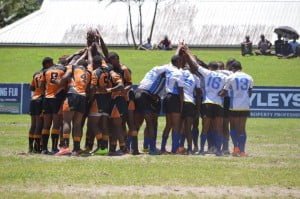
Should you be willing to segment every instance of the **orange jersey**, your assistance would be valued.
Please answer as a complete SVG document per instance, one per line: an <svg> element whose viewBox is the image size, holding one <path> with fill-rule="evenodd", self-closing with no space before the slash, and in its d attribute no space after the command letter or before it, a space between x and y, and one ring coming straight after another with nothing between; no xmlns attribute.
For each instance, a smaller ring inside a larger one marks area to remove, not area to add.
<svg viewBox="0 0 300 199"><path fill-rule="evenodd" d="M112 87L112 83L110 81L110 69L108 67L104 66L105 67L99 67L95 70L93 71L92 76L91 85L95 86L97 88L96 93L98 94L102 94L106 93L106 88L110 88Z"/></svg>
<svg viewBox="0 0 300 199"><path fill-rule="evenodd" d="M44 82L43 76L43 72L42 70L37 72L33 75L32 83L31 81L31 87L34 89L32 95L32 100L35 100L41 97L44 93L43 94L43 89L41 87L43 82Z"/></svg>
<svg viewBox="0 0 300 199"><path fill-rule="evenodd" d="M59 65L55 65L45 70L44 74L45 86L45 97L48 98L55 98L58 93L64 89L65 88L61 86L51 82L54 80L61 79L64 74L66 70L67 69L63 66Z"/></svg>
<svg viewBox="0 0 300 199"><path fill-rule="evenodd" d="M124 65L121 65L120 69L114 69L114 72L117 73L122 80L123 84L124 82L124 87L129 86L127 85L132 85L132 82L131 73L129 69L129 68ZM128 97L127 91L123 90L125 91L119 91L113 92L113 94L112 95L116 97L117 96L121 96L125 97L126 101Z"/></svg>
<svg viewBox="0 0 300 199"><path fill-rule="evenodd" d="M68 89L69 87L68 93L72 93L86 96L86 90L89 85L91 81L91 74L87 69L82 66L76 66L71 65L67 66L67 73L71 73L71 80L70 78Z"/></svg>

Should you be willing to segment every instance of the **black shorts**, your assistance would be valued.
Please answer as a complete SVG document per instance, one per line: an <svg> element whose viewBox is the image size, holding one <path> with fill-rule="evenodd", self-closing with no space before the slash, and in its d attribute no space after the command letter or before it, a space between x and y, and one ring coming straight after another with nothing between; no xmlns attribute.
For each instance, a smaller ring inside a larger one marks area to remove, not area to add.
<svg viewBox="0 0 300 199"><path fill-rule="evenodd" d="M230 113L229 113L231 117L249 117L250 115L250 111L246 110L247 111L236 111L230 110Z"/></svg>
<svg viewBox="0 0 300 199"><path fill-rule="evenodd" d="M37 116L41 114L43 109L43 98L37 98L39 99L31 100L30 103L30 115L35 116Z"/></svg>
<svg viewBox="0 0 300 199"><path fill-rule="evenodd" d="M57 114L59 111L61 107L63 102L61 98L60 99L54 98L44 98L43 103L43 110L45 114Z"/></svg>
<svg viewBox="0 0 300 199"><path fill-rule="evenodd" d="M111 111L111 105L112 101L110 92L105 94L96 94L95 97L97 103L98 111L98 112L102 114L106 114L109 115Z"/></svg>
<svg viewBox="0 0 300 199"><path fill-rule="evenodd" d="M192 117L193 119L196 115L196 105L190 102L184 102L183 107L182 114L182 118Z"/></svg>
<svg viewBox="0 0 300 199"><path fill-rule="evenodd" d="M110 114L112 118L122 117L126 117L128 113L128 107L127 102L125 98L121 96L119 96L114 99L112 99L110 113L112 114Z"/></svg>
<svg viewBox="0 0 300 199"><path fill-rule="evenodd" d="M225 118L229 117L229 113L230 101L230 97L226 96L225 98L224 96L223 110L224 108L224 117L227 117Z"/></svg>
<svg viewBox="0 0 300 199"><path fill-rule="evenodd" d="M175 94L168 93L165 99L164 98L165 102L164 100L165 110L166 114L171 113L179 113L181 112L180 107L181 109L180 104L180 99L179 95L175 95Z"/></svg>
<svg viewBox="0 0 300 199"><path fill-rule="evenodd" d="M68 93L63 105L63 111L74 111L79 112L84 114L86 111L86 97L84 96L72 93Z"/></svg>
<svg viewBox="0 0 300 199"><path fill-rule="evenodd" d="M205 116L209 118L222 117L223 117L224 113L224 112L223 108L219 105L215 104L205 103L203 105L203 116Z"/></svg>
<svg viewBox="0 0 300 199"><path fill-rule="evenodd" d="M135 101L136 111L140 113L155 113L159 114L160 113L161 105L161 101L159 97L158 96L154 96L147 91L145 90L138 89L135 93Z"/></svg>

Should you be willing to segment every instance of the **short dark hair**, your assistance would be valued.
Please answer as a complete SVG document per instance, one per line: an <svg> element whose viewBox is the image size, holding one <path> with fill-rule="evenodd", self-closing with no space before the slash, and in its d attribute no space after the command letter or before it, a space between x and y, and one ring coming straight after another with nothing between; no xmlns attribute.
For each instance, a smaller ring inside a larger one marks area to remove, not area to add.
<svg viewBox="0 0 300 199"><path fill-rule="evenodd" d="M233 69L237 70L241 70L242 68L242 66L240 62L238 61L234 61L231 66Z"/></svg>
<svg viewBox="0 0 300 199"><path fill-rule="evenodd" d="M178 55L174 55L173 57L172 55L171 61L172 65L177 66L177 61L182 58Z"/></svg>
<svg viewBox="0 0 300 199"><path fill-rule="evenodd" d="M48 64L53 64L53 59L50 57L45 57L42 62L42 66L44 67Z"/></svg>
<svg viewBox="0 0 300 199"><path fill-rule="evenodd" d="M208 66L208 67L214 69L212 70L217 70L219 66L218 62L214 61L213 61L209 63Z"/></svg>
<svg viewBox="0 0 300 199"><path fill-rule="evenodd" d="M235 60L236 62L236 59L232 58L231 58L227 60L226 65L226 66L230 66Z"/></svg>
<svg viewBox="0 0 300 199"><path fill-rule="evenodd" d="M108 55L108 60L115 59L119 59L119 55L115 52L110 52Z"/></svg>
<svg viewBox="0 0 300 199"><path fill-rule="evenodd" d="M101 65L102 63L102 57L99 55L95 55L93 58L93 64L96 65Z"/></svg>
<svg viewBox="0 0 300 199"><path fill-rule="evenodd" d="M80 60L79 60L77 65L82 66L84 66L86 68L88 66L88 62L86 60L82 59Z"/></svg>

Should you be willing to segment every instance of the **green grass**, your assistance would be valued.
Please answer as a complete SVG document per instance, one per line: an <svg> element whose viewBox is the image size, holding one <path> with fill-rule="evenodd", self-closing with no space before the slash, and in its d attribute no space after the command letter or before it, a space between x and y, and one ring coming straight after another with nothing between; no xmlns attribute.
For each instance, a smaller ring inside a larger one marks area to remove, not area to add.
<svg viewBox="0 0 300 199"><path fill-rule="evenodd" d="M0 198L42 198L88 197L82 193L53 191L56 194L50 194L46 189L56 186L67 186L74 185L85 188L96 186L100 188L104 185L123 186L146 186L150 185L159 186L208 186L217 187L221 186L262 187L275 187L300 190L300 127L298 119L249 119L247 128L248 138L247 150L251 156L247 158L222 157L218 158L211 156L154 156L98 157L77 158L67 157L59 157L36 155L18 155L27 150L27 133L30 122L30 117L26 115L0 115ZM226 61L229 57L234 57L240 60L244 66L244 70L253 76L256 85L299 86L300 64L300 59L286 60L279 60L274 57L241 57L238 50L192 50L195 54L205 61L218 60ZM5 48L0 48L1 65L0 82L29 82L33 72L39 69L41 60L45 56L51 56L56 59L63 54L69 54L77 50L73 48ZM149 52L124 49L114 49L120 54L122 62L132 69L134 82L138 83L148 69L156 65L167 63L174 52L163 52L157 51ZM117 193L114 198L146 197L142 195L130 195L130 193ZM151 198L164 197L181 197L177 194L171 195L161 195L154 193L147 196ZM159 118L159 142L162 129L164 125L164 118ZM30 187L41 187L42 193L30 191ZM186 197L195 198L200 197L191 193Z"/></svg>
<svg viewBox="0 0 300 199"><path fill-rule="evenodd" d="M241 61L245 71L253 76L255 84L260 86L264 85L274 86L272 85L283 86L298 86L300 83L299 79L300 71L300 59L298 58L289 60L283 59L279 59L275 57L258 56L244 57L241 56L239 50L213 50L201 49L192 51L201 59L207 62L215 60L224 62L229 58L235 58ZM79 49L73 48L26 48L0 47L1 64L0 66L1 70L0 77L1 82L30 82L33 73L41 68L41 60L46 56L50 56L57 60L60 56L73 53ZM133 79L135 83L138 83L143 77L146 71L147 71L154 66L164 64L169 62L171 57L174 53L174 51L139 51L127 49L112 49L120 54L121 62L130 67L133 72Z"/></svg>

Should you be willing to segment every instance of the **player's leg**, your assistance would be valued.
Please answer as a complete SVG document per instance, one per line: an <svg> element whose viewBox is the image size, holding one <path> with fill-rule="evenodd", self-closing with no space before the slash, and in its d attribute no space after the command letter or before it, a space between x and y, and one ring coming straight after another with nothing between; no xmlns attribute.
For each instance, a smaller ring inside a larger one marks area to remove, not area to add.
<svg viewBox="0 0 300 199"><path fill-rule="evenodd" d="M36 153L40 153L41 151L41 134L43 127L43 117L40 112L40 114L39 115L35 115L36 126L34 134L35 135L34 142L34 149Z"/></svg>
<svg viewBox="0 0 300 199"><path fill-rule="evenodd" d="M232 141L232 142L234 146L233 150L232 155L235 156L239 155L240 152L238 140L238 132L239 120L235 111L230 111L230 118L229 116L230 124L230 134Z"/></svg>
<svg viewBox="0 0 300 199"><path fill-rule="evenodd" d="M192 138L194 147L193 149L193 153L198 152L199 150L198 140L199 136L199 114L196 114L194 118L193 117L192 132Z"/></svg>
<svg viewBox="0 0 300 199"><path fill-rule="evenodd" d="M155 144L155 124L153 118L154 117L155 117L152 112L147 112L149 113L145 113L145 116L144 114L146 124L147 132L146 136L148 140L147 142L149 143L149 154L154 155L158 155L161 153L156 149Z"/></svg>
<svg viewBox="0 0 300 199"><path fill-rule="evenodd" d="M80 146L80 144L82 136L82 123L83 113L78 111L75 111L72 122L73 124L72 134L73 136L73 145L72 156L76 156L80 155L81 151Z"/></svg>
<svg viewBox="0 0 300 199"><path fill-rule="evenodd" d="M63 145L60 149L55 155L59 156L62 155L70 155L71 153L70 148L69 150L70 135L72 127L72 125L71 123L73 119L74 113L74 111L65 110L64 112L63 110Z"/></svg>
<svg viewBox="0 0 300 199"><path fill-rule="evenodd" d="M29 116L31 117L31 123L28 135L28 153L32 153L34 150L34 142L35 134L34 134L36 127L36 116L34 115Z"/></svg>
<svg viewBox="0 0 300 199"><path fill-rule="evenodd" d="M53 111L52 106L52 100L54 99L45 98L43 102L43 111L44 109L43 117L44 121L43 119L42 139L42 154L47 154L49 153L48 148L48 142L50 133L50 129L52 125L52 115Z"/></svg>
<svg viewBox="0 0 300 199"><path fill-rule="evenodd" d="M165 126L163 130L162 138L161 147L161 152L164 153L168 153L166 149L166 146L170 131L171 131L171 116L170 114L166 114L166 118L165 116L166 119Z"/></svg>
<svg viewBox="0 0 300 199"><path fill-rule="evenodd" d="M218 115L214 118L213 123L213 124L216 128L215 129L215 137L216 151L216 155L218 156L222 156L223 154L221 149L223 141L223 117Z"/></svg>
<svg viewBox="0 0 300 199"><path fill-rule="evenodd" d="M241 113L239 119L239 125L238 136L238 140L240 152L240 156L243 157L247 156L247 154L245 152L246 139L247 139L246 131L246 127L247 115L246 111L241 111Z"/></svg>
<svg viewBox="0 0 300 199"><path fill-rule="evenodd" d="M187 154L190 155L192 154L192 147L193 143L192 134L192 127L193 121L194 123L193 117L187 117L185 120L185 126L184 124L185 129L185 133L187 141L188 146L187 150Z"/></svg>

